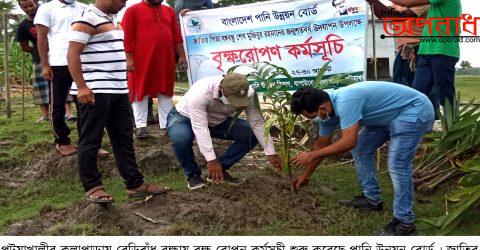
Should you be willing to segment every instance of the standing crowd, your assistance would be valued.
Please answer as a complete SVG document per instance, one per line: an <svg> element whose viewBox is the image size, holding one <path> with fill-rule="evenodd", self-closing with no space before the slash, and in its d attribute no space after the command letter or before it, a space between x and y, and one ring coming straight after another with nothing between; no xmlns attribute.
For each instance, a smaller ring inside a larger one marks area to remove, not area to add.
<svg viewBox="0 0 480 250"><path fill-rule="evenodd" d="M158 98L158 126L170 137L174 154L182 167L190 190L205 187L207 182L237 185L241 182L229 173L230 169L259 143L274 169L281 170L281 164L270 136L266 140L264 117L255 106L254 91L244 75L236 73L204 78L193 84L180 101L174 106L172 100L176 66L187 62L177 18L189 11L213 7L211 0L177 0L174 9L162 4L162 0L144 0L127 8L120 22L114 17L126 4L126 0L99 0L88 6L74 0L54 0L40 6L36 0L17 0L27 17L18 28L17 38L24 51L32 54L34 74L33 83L35 103L41 106L42 115L38 122L52 121L56 148L61 155L78 154L79 175L88 201L95 203L112 203L115 199L107 193L97 166L97 158L109 155L101 146L104 130L108 133L119 172L124 180L127 194L131 199L165 193L169 190L145 181L136 163L133 134L139 139L148 137L147 125L152 115L151 98ZM340 205L375 211L383 210L380 186L377 182L375 164L375 151L385 143L389 143L388 168L394 188L393 215L392 222L373 233L377 235L415 235L414 212L413 159L424 134L432 129L436 111L447 102L453 103L455 94L454 80L455 66L459 59L459 42L435 43L421 42L417 35L430 36L428 29L414 28L414 37L396 39L397 56L394 65L394 82L361 82L337 90L325 91L309 87L298 90L293 95L290 108L292 112L317 122L320 128L312 151L297 154L292 160L292 164L306 168L294 183L297 189L307 182L322 160L351 150L362 194L350 200L339 201ZM374 7L377 17L421 17L436 18L461 16L461 0L390 0L393 6L386 6L378 0L365 0ZM78 115L77 124L79 139L77 148L72 145L66 119L73 119L68 100L75 102ZM194 139L207 163L206 182L194 155L193 145ZM213 147L212 138L232 141L231 145L218 156ZM338 126L341 130L341 139L333 143L332 135ZM234 120L233 114L244 111L247 118ZM334 0L331 5L343 7L346 2ZM450 25L450 34L456 35L455 25Z"/></svg>

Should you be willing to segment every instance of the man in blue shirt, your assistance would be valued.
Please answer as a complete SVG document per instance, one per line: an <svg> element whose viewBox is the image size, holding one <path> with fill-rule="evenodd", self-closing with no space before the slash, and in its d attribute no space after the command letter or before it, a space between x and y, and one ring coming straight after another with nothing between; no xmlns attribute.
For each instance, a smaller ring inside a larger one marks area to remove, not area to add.
<svg viewBox="0 0 480 250"><path fill-rule="evenodd" d="M291 109L293 113L302 115L310 119L318 120L320 126L319 135L311 152L301 153L291 160L294 165L307 167L302 175L298 177L295 184L296 189L306 182L319 164L326 157L336 155L351 150L353 155L358 178L363 194L351 200L339 202L340 204L357 208L364 208L376 211L382 210L381 191L376 178L375 159L375 151L386 142L389 141L388 166L394 189L393 220L387 226L373 233L380 235L410 235L415 233L413 205L413 160L418 146L424 135L432 129L434 118L433 107L427 96L411 88L397 84L385 82L361 82L336 90L326 92L309 87L298 90L293 95L291 103ZM338 125L342 131L342 138L331 144L332 134Z"/></svg>

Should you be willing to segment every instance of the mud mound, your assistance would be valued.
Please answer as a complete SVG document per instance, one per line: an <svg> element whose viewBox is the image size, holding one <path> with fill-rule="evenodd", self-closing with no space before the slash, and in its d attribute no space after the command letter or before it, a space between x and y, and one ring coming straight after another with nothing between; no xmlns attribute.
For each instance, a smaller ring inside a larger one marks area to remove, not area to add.
<svg viewBox="0 0 480 250"><path fill-rule="evenodd" d="M238 232L244 232L280 221L289 222L314 224L323 212L320 205L311 193L305 190L297 193L290 192L290 183L283 177L269 175L259 176L255 173L238 186L210 186L205 189L193 191L175 191L165 195L156 196L147 201L128 203L119 207L82 203L60 211L43 211L42 216L36 219L13 224L4 233L8 235L33 235L43 233L58 235L85 234L73 225L94 225L89 233L98 235L105 234L136 235L197 235L220 234L234 234ZM332 194L333 190L327 187L322 188L326 196Z"/></svg>
<svg viewBox="0 0 480 250"><path fill-rule="evenodd" d="M78 177L77 155L68 156L64 157L57 153L55 149L52 149L37 161L29 165L17 167L10 171L0 174L0 184L11 187L20 187L33 180L46 179L50 179L59 177ZM135 141L135 148L138 165L142 172L149 174L159 174L179 167L171 148L171 143L169 138L158 131L151 128L151 133L152 137L142 141L138 140ZM111 153L107 158L98 160L98 166L104 177L115 176L119 176L112 150L107 148Z"/></svg>

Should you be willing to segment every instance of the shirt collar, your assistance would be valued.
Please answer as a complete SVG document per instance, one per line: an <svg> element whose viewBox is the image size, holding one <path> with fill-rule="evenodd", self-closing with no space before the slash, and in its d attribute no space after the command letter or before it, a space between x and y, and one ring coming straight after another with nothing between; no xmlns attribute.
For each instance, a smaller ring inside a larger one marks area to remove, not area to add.
<svg viewBox="0 0 480 250"><path fill-rule="evenodd" d="M70 4L66 4L62 2L59 0L57 0L56 3L60 5L60 7L64 8L63 7L71 6L75 7L77 2L75 1L74 3Z"/></svg>
<svg viewBox="0 0 480 250"><path fill-rule="evenodd" d="M97 15L101 17L107 18L108 19L112 21L113 21L113 17L107 14L106 14L100 10L93 4L89 5L90 9Z"/></svg>
<svg viewBox="0 0 480 250"><path fill-rule="evenodd" d="M336 117L337 115L336 109L337 111L336 102L338 92L336 90L330 89L329 90L325 90L329 96L330 100L332 104L333 109L335 114Z"/></svg>

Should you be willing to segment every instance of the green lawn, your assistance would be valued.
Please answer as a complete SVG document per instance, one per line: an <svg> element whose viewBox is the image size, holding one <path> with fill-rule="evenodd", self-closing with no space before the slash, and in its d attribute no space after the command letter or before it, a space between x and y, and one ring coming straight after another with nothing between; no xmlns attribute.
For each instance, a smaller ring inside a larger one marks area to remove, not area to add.
<svg viewBox="0 0 480 250"><path fill-rule="evenodd" d="M455 80L456 92L460 92L462 104L464 102L468 102L474 98L477 103L480 102L480 76L457 76Z"/></svg>

